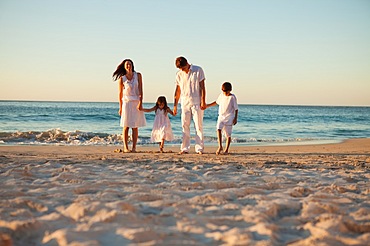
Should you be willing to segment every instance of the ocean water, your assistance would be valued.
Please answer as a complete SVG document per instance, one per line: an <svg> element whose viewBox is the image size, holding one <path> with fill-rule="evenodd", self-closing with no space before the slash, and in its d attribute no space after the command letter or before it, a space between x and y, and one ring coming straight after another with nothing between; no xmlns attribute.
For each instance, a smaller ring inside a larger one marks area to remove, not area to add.
<svg viewBox="0 0 370 246"><path fill-rule="evenodd" d="M122 145L121 135L122 129L119 125L118 103L86 102L44 102L22 101L0 101L0 145L7 145L90 145ZM337 142L350 138L370 138L370 107L302 106L239 105L238 123L233 129L232 140L233 144L246 145L295 144L301 144L323 142ZM206 110L204 116L204 133L206 145L217 145L217 139L215 129L218 107L213 107ZM153 144L149 140L154 118L154 112L146 114L147 126L139 129L139 145ZM176 117L170 116L173 131L175 136L175 140L165 145L177 145L181 143L181 124L180 113ZM143 107L152 107L154 103L145 103ZM195 131L191 129L192 138ZM172 104L168 105L172 108Z"/></svg>

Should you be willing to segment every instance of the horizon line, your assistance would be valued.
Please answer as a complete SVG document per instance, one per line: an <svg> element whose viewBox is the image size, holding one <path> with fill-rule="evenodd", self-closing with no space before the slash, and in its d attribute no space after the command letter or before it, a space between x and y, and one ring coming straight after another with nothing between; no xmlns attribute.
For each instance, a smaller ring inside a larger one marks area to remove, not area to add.
<svg viewBox="0 0 370 246"><path fill-rule="evenodd" d="M317 107L370 107L370 105L332 105L312 104L268 104L248 103L238 103L238 105L242 105L261 106L296 106ZM20 99L21 100L13 99L0 99L0 102L44 102L65 103L118 103L118 100L117 102L113 101L78 101L58 100L40 100ZM156 103L154 102L142 102L145 103ZM167 103L170 104L174 104L172 103Z"/></svg>

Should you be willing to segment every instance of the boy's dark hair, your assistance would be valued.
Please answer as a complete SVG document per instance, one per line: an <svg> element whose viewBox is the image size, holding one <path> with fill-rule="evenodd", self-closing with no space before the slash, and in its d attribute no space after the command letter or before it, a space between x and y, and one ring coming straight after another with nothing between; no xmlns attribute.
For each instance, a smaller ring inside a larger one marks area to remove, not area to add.
<svg viewBox="0 0 370 246"><path fill-rule="evenodd" d="M224 84L223 82L222 89L224 91L232 91L232 86L230 82L225 82Z"/></svg>
<svg viewBox="0 0 370 246"><path fill-rule="evenodd" d="M179 58L176 58L175 64L177 68L181 68L187 65L188 63L186 58L182 57L177 57Z"/></svg>

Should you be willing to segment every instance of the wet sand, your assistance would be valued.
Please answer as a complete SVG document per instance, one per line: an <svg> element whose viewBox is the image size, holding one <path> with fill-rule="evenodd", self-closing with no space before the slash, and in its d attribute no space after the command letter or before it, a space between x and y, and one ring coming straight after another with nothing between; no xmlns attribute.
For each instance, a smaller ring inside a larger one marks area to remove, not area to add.
<svg viewBox="0 0 370 246"><path fill-rule="evenodd" d="M338 144L282 146L231 146L231 155L215 155L216 147L208 147L203 155L194 154L178 155L178 147L165 147L166 153L156 153L158 146L138 147L139 153L114 153L116 147L82 146L0 146L0 245L367 245L370 240L370 139L352 139Z"/></svg>

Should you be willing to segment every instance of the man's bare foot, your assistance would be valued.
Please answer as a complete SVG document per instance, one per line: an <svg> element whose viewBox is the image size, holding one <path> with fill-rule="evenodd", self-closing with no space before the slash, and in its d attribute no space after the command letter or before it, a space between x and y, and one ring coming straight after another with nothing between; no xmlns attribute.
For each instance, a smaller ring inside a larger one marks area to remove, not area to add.
<svg viewBox="0 0 370 246"><path fill-rule="evenodd" d="M130 153L132 151L128 149L124 149L123 152L126 153Z"/></svg>

